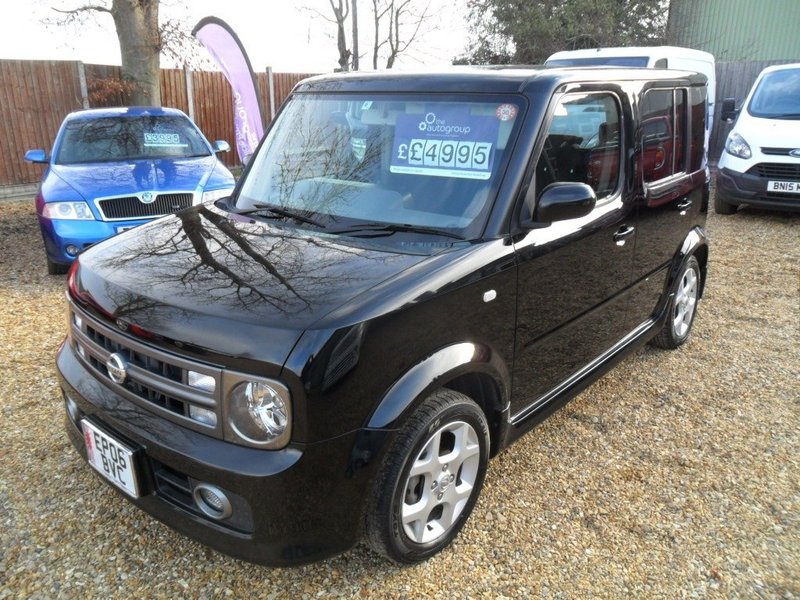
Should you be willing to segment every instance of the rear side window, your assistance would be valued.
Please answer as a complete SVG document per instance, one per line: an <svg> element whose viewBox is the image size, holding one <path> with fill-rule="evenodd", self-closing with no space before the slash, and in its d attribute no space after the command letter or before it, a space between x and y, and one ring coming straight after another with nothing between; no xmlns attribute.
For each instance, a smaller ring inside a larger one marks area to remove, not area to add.
<svg viewBox="0 0 800 600"><path fill-rule="evenodd" d="M620 110L615 95L603 93L568 94L561 98L556 107L536 170L536 181L537 197L548 184L556 182L577 182L586 183L594 189L599 200L613 193L617 186L620 164Z"/></svg>
<svg viewBox="0 0 800 600"><path fill-rule="evenodd" d="M687 147L687 108L686 89L648 90L642 100L640 111L640 143L642 154L641 166L644 182L653 182L686 171Z"/></svg>

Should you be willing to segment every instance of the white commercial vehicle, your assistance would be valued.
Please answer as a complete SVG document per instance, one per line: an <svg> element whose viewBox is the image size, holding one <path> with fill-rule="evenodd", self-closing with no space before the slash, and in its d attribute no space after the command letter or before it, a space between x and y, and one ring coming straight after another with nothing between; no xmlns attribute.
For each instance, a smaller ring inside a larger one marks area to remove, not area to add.
<svg viewBox="0 0 800 600"><path fill-rule="evenodd" d="M553 54L545 61L545 65L554 67L577 66L618 66L659 68L694 71L705 75L708 81L708 102L706 126L706 151L713 126L716 88L715 61L713 54L688 48L669 46L654 46L650 47L616 47L563 51Z"/></svg>
<svg viewBox="0 0 800 600"><path fill-rule="evenodd" d="M726 99L722 104L721 119L736 122L727 139L724 152L719 160L714 204L717 214L732 214L740 204L777 209L800 210L800 63L769 66L760 73L741 108L735 109L735 99Z"/></svg>

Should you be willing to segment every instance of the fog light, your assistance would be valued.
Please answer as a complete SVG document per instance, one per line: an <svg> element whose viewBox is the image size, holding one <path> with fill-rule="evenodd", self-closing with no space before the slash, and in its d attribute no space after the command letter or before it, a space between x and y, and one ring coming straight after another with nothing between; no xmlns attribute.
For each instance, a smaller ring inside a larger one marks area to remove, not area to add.
<svg viewBox="0 0 800 600"><path fill-rule="evenodd" d="M201 423L212 426L216 426L217 422L217 416L214 411L198 406L190 405L189 410L189 414L190 418Z"/></svg>
<svg viewBox="0 0 800 600"><path fill-rule="evenodd" d="M187 381L189 386L205 391L209 393L214 393L216 383L214 377L212 376L190 370L188 372Z"/></svg>
<svg viewBox="0 0 800 600"><path fill-rule="evenodd" d="M202 512L213 519L220 520L227 518L232 514L232 507L230 501L222 490L217 487L210 484L200 483L193 489L193 496L196 504Z"/></svg>
<svg viewBox="0 0 800 600"><path fill-rule="evenodd" d="M68 414L70 418L74 423L78 423L80 418L80 412L78 407L75 401L68 394L64 393L64 397L66 409Z"/></svg>
<svg viewBox="0 0 800 600"><path fill-rule="evenodd" d="M72 256L76 256L80 251L80 249L76 246L72 244L68 244L65 249L66 253Z"/></svg>

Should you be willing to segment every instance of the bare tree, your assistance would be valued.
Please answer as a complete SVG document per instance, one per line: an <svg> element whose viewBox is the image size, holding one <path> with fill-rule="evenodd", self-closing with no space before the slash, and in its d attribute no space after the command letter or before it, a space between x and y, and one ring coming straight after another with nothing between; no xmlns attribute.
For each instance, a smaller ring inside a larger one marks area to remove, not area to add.
<svg viewBox="0 0 800 600"><path fill-rule="evenodd" d="M359 44L358 21L358 4L357 0L351 0L352 4L352 20L351 18L352 26L352 60L351 62L353 71L359 71Z"/></svg>
<svg viewBox="0 0 800 600"><path fill-rule="evenodd" d="M418 38L424 26L432 16L431 1L422 4L413 0L373 0L374 42L373 47L373 68L377 69L381 50L388 46L385 67L391 69L399 56L407 51ZM381 26L386 20L386 28Z"/></svg>
<svg viewBox="0 0 800 600"><path fill-rule="evenodd" d="M162 46L159 24L159 0L112 0L100 2L88 2L71 9L52 9L62 15L56 24L82 23L90 15L110 15L114 22L120 47L122 81L135 83L132 89L130 99L132 103L146 105L160 105L160 53Z"/></svg>
<svg viewBox="0 0 800 600"><path fill-rule="evenodd" d="M338 63L341 71L348 71L350 67L350 59L352 55L351 51L347 47L345 29L350 10L349 0L329 0L330 5L334 15L335 22L337 26L337 45L339 56Z"/></svg>

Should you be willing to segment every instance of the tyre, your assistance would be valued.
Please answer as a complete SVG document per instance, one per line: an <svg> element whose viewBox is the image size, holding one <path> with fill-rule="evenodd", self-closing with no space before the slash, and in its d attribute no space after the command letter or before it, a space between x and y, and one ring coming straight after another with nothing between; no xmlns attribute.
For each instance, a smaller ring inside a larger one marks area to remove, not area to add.
<svg viewBox="0 0 800 600"><path fill-rule="evenodd" d="M58 275L67 273L69 269L69 265L60 264L52 262L48 257L47 262L47 266L48 274L53 275Z"/></svg>
<svg viewBox="0 0 800 600"><path fill-rule="evenodd" d="M719 192L715 192L714 199L714 208L716 213L723 215L729 215L733 214L738 210L736 205L725 202L720 195Z"/></svg>
<svg viewBox="0 0 800 600"><path fill-rule="evenodd" d="M423 561L448 546L464 525L477 500L484 481L489 452L490 436L485 415L475 402L459 392L443 389L428 397L404 424L386 455L372 494L367 514L366 530L367 542L373 550L392 560L403 563Z"/></svg>
<svg viewBox="0 0 800 600"><path fill-rule="evenodd" d="M671 292L671 298L668 309L668 318L661 331L651 340L652 344L658 347L668 349L675 349L684 343L689 337L695 317L701 282L701 273L699 264L695 257L691 256L686 262L680 275L674 283Z"/></svg>

